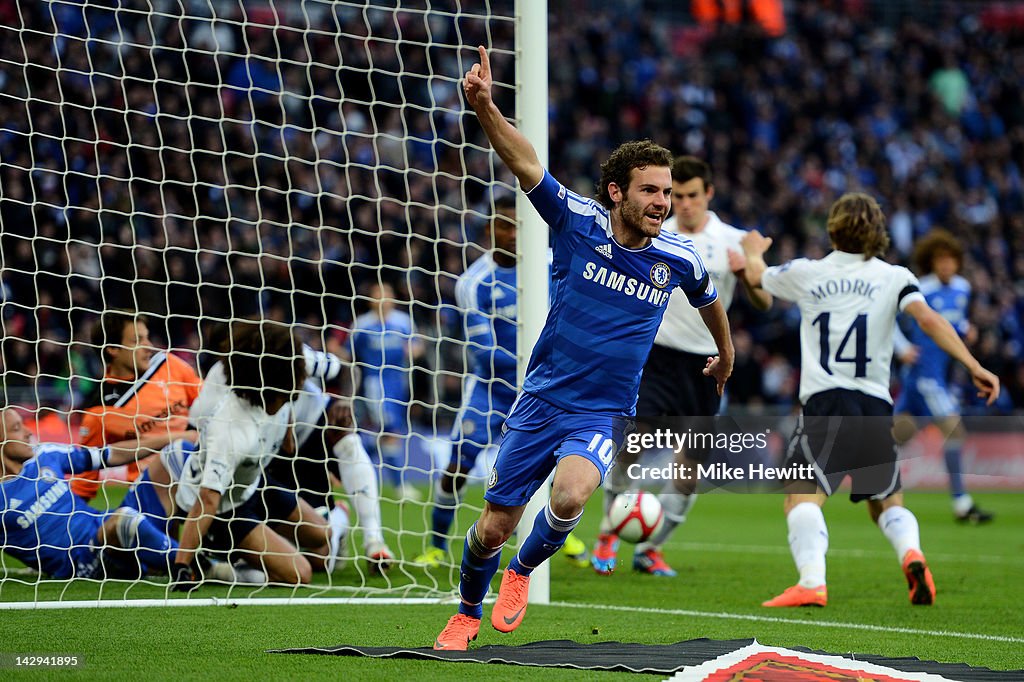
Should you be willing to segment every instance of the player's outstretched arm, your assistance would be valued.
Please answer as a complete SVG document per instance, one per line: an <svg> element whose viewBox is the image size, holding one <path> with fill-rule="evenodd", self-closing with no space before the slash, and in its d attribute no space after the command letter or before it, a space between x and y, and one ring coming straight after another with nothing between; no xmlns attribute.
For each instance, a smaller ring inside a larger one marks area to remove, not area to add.
<svg viewBox="0 0 1024 682"><path fill-rule="evenodd" d="M717 356L708 358L708 363L703 372L706 376L711 376L716 379L717 391L720 397L723 393L725 384L732 372L734 361L734 349L730 333L728 318L720 299L716 299L712 304L700 308L699 312L705 324L712 334L719 352Z"/></svg>
<svg viewBox="0 0 1024 682"><path fill-rule="evenodd" d="M901 363L908 365L916 364L919 358L919 350L905 335L897 324L894 330L894 353Z"/></svg>
<svg viewBox="0 0 1024 682"><path fill-rule="evenodd" d="M743 280L746 287L756 290L761 287L761 279L767 267L763 257L764 253L770 248L773 240L764 236L756 230L752 230L742 237L741 243L746 264L742 272Z"/></svg>
<svg viewBox="0 0 1024 682"><path fill-rule="evenodd" d="M176 575L180 566L191 568L193 564L201 539L209 529L217 512L222 496L220 492L204 487L200 487L198 496L187 516L183 526L179 547L174 561Z"/></svg>
<svg viewBox="0 0 1024 682"><path fill-rule="evenodd" d="M198 439L198 431L178 431L172 432L166 431L160 434L146 436L136 440L122 441L109 445L109 454L105 465L113 467L143 459L155 453L175 440L182 439L195 443Z"/></svg>
<svg viewBox="0 0 1024 682"><path fill-rule="evenodd" d="M492 78L488 54L484 46L478 46L480 62L472 67L463 80L464 93L468 102L477 114L481 125L493 148L517 178L523 190L528 191L534 188L543 178L544 170L532 145L501 113L492 99Z"/></svg>
<svg viewBox="0 0 1024 682"><path fill-rule="evenodd" d="M743 253L728 248L727 256L730 269L740 282L749 300L754 308L762 312L767 310L771 307L773 300L772 295L763 289L752 287L745 277L746 259Z"/></svg>
<svg viewBox="0 0 1024 682"><path fill-rule="evenodd" d="M917 300L907 305L905 311L913 317L923 331L943 350L966 367L978 392L978 397L985 399L987 405L993 404L1000 394L1000 383L998 377L982 367L966 346L953 326L943 317L923 301Z"/></svg>

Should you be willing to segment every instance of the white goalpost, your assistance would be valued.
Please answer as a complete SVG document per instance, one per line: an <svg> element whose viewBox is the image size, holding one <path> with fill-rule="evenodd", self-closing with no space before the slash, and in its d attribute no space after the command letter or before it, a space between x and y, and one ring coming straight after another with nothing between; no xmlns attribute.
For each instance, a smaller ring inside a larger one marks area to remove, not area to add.
<svg viewBox="0 0 1024 682"><path fill-rule="evenodd" d="M120 606L446 601L456 594L463 537L481 508L486 466L474 469L445 535L450 546L437 566L416 561L431 545L436 482L446 467L473 348L455 294L456 280L488 250L496 199L518 194L519 382L547 311L547 231L482 133L458 86L483 44L491 52L499 101L547 162L547 0L138 0L104 3L53 0L0 7L0 374L3 386L0 609ZM200 389L235 396L269 395L284 379L263 370L261 354L240 345L238 330L258 321L260 348L270 347L266 329L279 328L318 357L304 395L336 395L351 408L352 419L325 411L300 417L298 401L254 419L262 437L284 422L281 439L262 441L259 482L246 493L227 486L199 544L195 592L174 592L171 574L177 551L153 549L159 533L182 543L192 498L181 492L201 477L199 454L179 445L124 465L102 446L195 425L210 443L207 426L188 421ZM317 518L280 518L280 494L304 499ZM288 542L253 549L251 524L262 524ZM531 580L531 601L548 602L549 575L543 566ZM131 319L123 329L106 321L117 310ZM15 432L15 415L38 440ZM343 447L334 441L352 431L360 436ZM344 548L335 567L332 541ZM98 465L99 478L77 480ZM546 487L530 505L546 504ZM485 314L493 324L508 311Z"/></svg>

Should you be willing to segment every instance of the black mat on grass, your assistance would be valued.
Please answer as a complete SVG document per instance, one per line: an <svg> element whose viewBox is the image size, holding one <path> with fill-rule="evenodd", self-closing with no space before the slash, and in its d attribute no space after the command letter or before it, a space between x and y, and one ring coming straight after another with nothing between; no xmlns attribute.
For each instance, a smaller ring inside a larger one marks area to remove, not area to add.
<svg viewBox="0 0 1024 682"><path fill-rule="evenodd" d="M332 647L310 647L269 650L268 653L333 655L488 663L661 674L672 674L688 666L695 666L754 643L752 639L724 640L696 639L667 645L654 645L614 642L583 644L568 640L539 641L516 646L494 645L482 646L465 651L436 651L429 647L415 648L344 645ZM792 651L829 655L886 666L898 671L930 673L965 682L1019 682L1024 679L1024 671L998 671L961 664L942 663L910 657L898 658L859 654L837 654L793 646Z"/></svg>

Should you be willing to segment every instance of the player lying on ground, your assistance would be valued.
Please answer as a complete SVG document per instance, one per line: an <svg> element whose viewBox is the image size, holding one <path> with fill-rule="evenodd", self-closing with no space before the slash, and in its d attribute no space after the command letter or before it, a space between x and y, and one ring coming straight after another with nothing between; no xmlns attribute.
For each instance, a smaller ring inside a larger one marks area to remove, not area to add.
<svg viewBox="0 0 1024 682"><path fill-rule="evenodd" d="M347 492L352 496L360 519L367 556L373 570L383 570L394 557L383 541L375 471L356 434L352 433L351 413L345 400L332 400L323 406L328 397L315 381L333 379L340 369L340 361L335 356L304 346L303 352L309 377L298 397L290 406L294 416L294 432L299 451L297 458L293 446L283 444L277 456L272 458L261 487L269 480L276 489L297 492L302 498L293 505L274 506L265 510L265 522L282 536L300 517L313 518L315 514L328 520L331 550L322 566L330 573L344 547L349 525L347 511L328 502L333 483L324 452L332 452L338 460L336 467ZM126 496L125 503L166 525L169 534L175 534L179 517L174 517L177 486L192 449L165 449L148 467ZM243 562L214 564L207 576L231 582L265 583L267 575ZM220 354L207 354L207 375L219 384L223 383L223 368L216 369ZM323 445L325 436L332 445L325 451ZM285 514L282 518L274 518L275 513Z"/></svg>
<svg viewBox="0 0 1024 682"><path fill-rule="evenodd" d="M199 450L188 458L175 493L176 507L186 514L174 571L176 589L192 589L200 576L195 560L199 548L240 555L249 565L264 571L272 582L308 584L314 566L323 569L330 551L330 525L293 491L264 478L264 469L269 459L277 455L288 434L290 423L289 401L306 380L308 370L302 349L288 327L275 322L235 322L223 358L206 375L201 393L190 410L190 419L200 430ZM309 549L308 555L299 552L296 545ZM280 533L267 524L277 521Z"/></svg>
<svg viewBox="0 0 1024 682"><path fill-rule="evenodd" d="M122 506L112 511L98 511L71 491L66 475L126 464L148 456L176 439L195 440L196 432L163 432L136 440L124 441L101 448L90 448L54 443L33 444L34 439L15 408L0 408L0 499L2 503L2 533L0 543L4 551L29 566L54 578L134 578L147 573L167 573L178 545L155 525L132 508Z"/></svg>
<svg viewBox="0 0 1024 682"><path fill-rule="evenodd" d="M930 307L920 291L917 279L907 268L891 265L878 258L890 245L884 216L876 201L863 193L844 194L830 209L827 226L834 251L820 260L799 259L768 269L762 257L772 241L755 231L742 239L747 263L744 275L751 286L763 288L777 298L796 302L801 312L801 418L791 440L786 466L813 465L814 480L792 484L784 502L791 552L799 573L799 583L762 605L770 607L826 606L827 600L825 556L828 548L828 533L821 507L848 474L852 479L851 502L866 500L871 518L893 546L909 586L910 603L932 605L937 591L921 548L917 518L903 504L897 452L892 433L892 402L889 384L896 314L908 313L931 340L967 368L978 391L990 404L999 396L999 379L979 365L950 323Z"/></svg>
<svg viewBox="0 0 1024 682"><path fill-rule="evenodd" d="M548 318L532 354L523 388L505 424L505 434L486 489L483 513L467 534L460 573L461 606L435 640L436 649L465 649L480 629L483 598L499 565L501 549L521 519L527 502L555 469L550 499L505 572L490 619L494 628L509 633L521 623L526 610L530 576L534 568L557 552L580 519L586 502L600 485L632 425L641 372L673 288L682 287L710 330L721 353L702 371L715 377L720 393L733 367L733 351L726 315L700 257L686 238L661 232L669 209L671 153L649 141L622 144L602 166L597 201L581 197L562 186L543 168L531 144L505 119L491 98L492 81L487 51L479 47L480 60L462 81L466 96L492 146L514 175L553 233L552 297Z"/></svg>

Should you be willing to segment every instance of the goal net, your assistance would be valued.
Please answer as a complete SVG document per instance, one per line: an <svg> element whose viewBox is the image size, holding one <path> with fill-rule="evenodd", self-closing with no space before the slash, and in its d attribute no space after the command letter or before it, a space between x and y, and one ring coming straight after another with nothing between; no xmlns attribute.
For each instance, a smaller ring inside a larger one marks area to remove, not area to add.
<svg viewBox="0 0 1024 682"><path fill-rule="evenodd" d="M456 298L456 279L487 251L495 203L515 190L461 97L460 78L477 59L476 45L489 47L503 111L515 111L515 26L513 0L362 0L141 0L93 2L0 2L0 218L2 238L3 516L0 602L4 605L215 598L445 597L457 583L461 538L480 509L488 453L482 454L447 531L453 547L428 566L415 560L431 548L434 487L451 451L450 435L475 355ZM270 326L261 327L255 353L239 339L245 321L274 321L307 350L278 357L313 371L305 392L351 396L358 445L347 435L345 402L303 418L293 404L272 415L251 417L262 431L255 447L238 445L249 425L229 420L216 437L208 433L234 397L251 407L295 376L272 375ZM86 448L184 427L205 389L217 396L198 419L202 439L196 451L180 443L121 467L117 449ZM187 575L207 577L196 592L173 592L166 568L182 555L159 545L160 533L184 544L189 512L209 521L192 525L203 540ZM211 505L201 499L220 455L203 444L231 440L241 469L262 458L254 485L237 470ZM347 556L330 567L332 552L315 544L341 536ZM284 413L293 423L279 443L265 437ZM98 465L101 474L83 482L65 477ZM313 519L294 511L296 492L316 513ZM360 448L367 452L373 488L357 461ZM391 552L390 568L378 571L381 545ZM129 311L130 325L108 321L115 310ZM379 508L380 537L374 537L373 504ZM162 503L172 523L151 511ZM351 528L338 518L344 502Z"/></svg>

